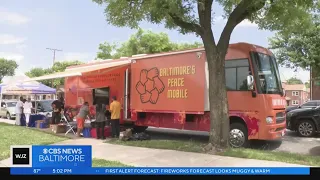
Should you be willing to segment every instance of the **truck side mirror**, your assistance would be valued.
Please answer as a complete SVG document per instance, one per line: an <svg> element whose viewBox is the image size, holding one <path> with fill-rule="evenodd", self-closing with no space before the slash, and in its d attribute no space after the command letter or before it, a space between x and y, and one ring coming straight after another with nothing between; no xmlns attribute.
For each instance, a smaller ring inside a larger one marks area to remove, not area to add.
<svg viewBox="0 0 320 180"><path fill-rule="evenodd" d="M247 78L247 84L248 90L252 91L254 88L254 79L252 75L248 75Z"/></svg>
<svg viewBox="0 0 320 180"><path fill-rule="evenodd" d="M282 89L283 91L283 96L285 97L286 96L286 92L284 88Z"/></svg>

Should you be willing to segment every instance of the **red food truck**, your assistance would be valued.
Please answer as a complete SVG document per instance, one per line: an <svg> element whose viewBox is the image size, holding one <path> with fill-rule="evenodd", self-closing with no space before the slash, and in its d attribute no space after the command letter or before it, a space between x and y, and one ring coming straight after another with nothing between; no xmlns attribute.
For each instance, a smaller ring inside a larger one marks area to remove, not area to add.
<svg viewBox="0 0 320 180"><path fill-rule="evenodd" d="M208 85L208 71L205 52L203 48L147 55L143 54L130 57L124 57L117 60L106 60L69 67L63 72L36 78L34 80L48 79L65 77L65 101L66 107L76 107L87 101L92 106L95 100L101 100L108 104L112 96L116 96L122 103L121 124L130 123L134 125L135 130L142 131L149 127L169 128L200 131L209 131L210 127ZM276 60L272 53L267 49L259 46L245 43L230 44L225 62L226 84L229 105L230 127L230 145L234 147L243 147L247 145L249 140L255 139L262 140L268 140L279 139L284 135L286 127L285 116L285 109L286 103L283 92Z"/></svg>

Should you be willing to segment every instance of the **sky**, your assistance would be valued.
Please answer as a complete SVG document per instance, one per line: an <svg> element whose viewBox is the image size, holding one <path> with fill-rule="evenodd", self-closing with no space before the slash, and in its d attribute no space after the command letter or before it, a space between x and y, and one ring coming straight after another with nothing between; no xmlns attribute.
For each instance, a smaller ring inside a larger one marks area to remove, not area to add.
<svg viewBox="0 0 320 180"><path fill-rule="evenodd" d="M120 43L125 41L136 31L128 28L119 28L108 24L105 19L104 11L104 7L94 3L90 0L0 0L0 57L11 59L17 61L19 66L15 74L20 75L35 67L42 67L44 68L52 66L53 60L53 52L45 48L55 48L63 51L56 52L56 61L80 60L86 62L93 60L97 52L99 43L106 41ZM259 30L257 25L245 20L234 31L231 37L231 43L242 42L246 42L266 47L268 47L268 38L272 37L274 33L269 31ZM158 32L166 32L172 41L179 42L192 42L197 41L201 42L201 39L192 34L182 35L178 31L165 29L163 25L156 25L145 22L140 23L141 28ZM223 13L222 8L218 4L214 4L213 12L215 12L213 30L216 40L218 39L226 21L222 18ZM280 67L281 80L286 80L292 77L297 77L304 81L309 81L309 72L301 70L297 72L286 68Z"/></svg>

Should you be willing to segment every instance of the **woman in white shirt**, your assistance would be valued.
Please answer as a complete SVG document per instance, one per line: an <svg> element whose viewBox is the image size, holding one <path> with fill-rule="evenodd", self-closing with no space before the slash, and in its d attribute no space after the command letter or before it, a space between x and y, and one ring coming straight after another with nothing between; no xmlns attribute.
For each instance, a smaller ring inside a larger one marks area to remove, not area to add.
<svg viewBox="0 0 320 180"><path fill-rule="evenodd" d="M24 103L23 107L23 111L25 115L26 119L26 126L28 127L29 120L31 112L32 107L31 98L27 98L29 99Z"/></svg>

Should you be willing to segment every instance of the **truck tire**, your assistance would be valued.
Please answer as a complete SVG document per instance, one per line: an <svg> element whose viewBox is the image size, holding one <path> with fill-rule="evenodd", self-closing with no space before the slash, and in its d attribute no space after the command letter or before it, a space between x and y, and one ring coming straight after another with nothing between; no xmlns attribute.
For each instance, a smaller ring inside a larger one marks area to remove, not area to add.
<svg viewBox="0 0 320 180"><path fill-rule="evenodd" d="M149 126L135 126L134 125L133 130L135 133L140 133L145 131L148 127Z"/></svg>
<svg viewBox="0 0 320 180"><path fill-rule="evenodd" d="M242 123L232 123L230 126L229 139L229 143L232 148L245 148L249 146L248 134L247 129Z"/></svg>
<svg viewBox="0 0 320 180"><path fill-rule="evenodd" d="M6 117L9 121L10 120L12 119L10 114L11 113L7 112Z"/></svg>
<svg viewBox="0 0 320 180"><path fill-rule="evenodd" d="M316 131L316 127L314 123L310 120L301 120L297 123L296 130L298 132L299 136L304 137L313 137L315 135Z"/></svg>

